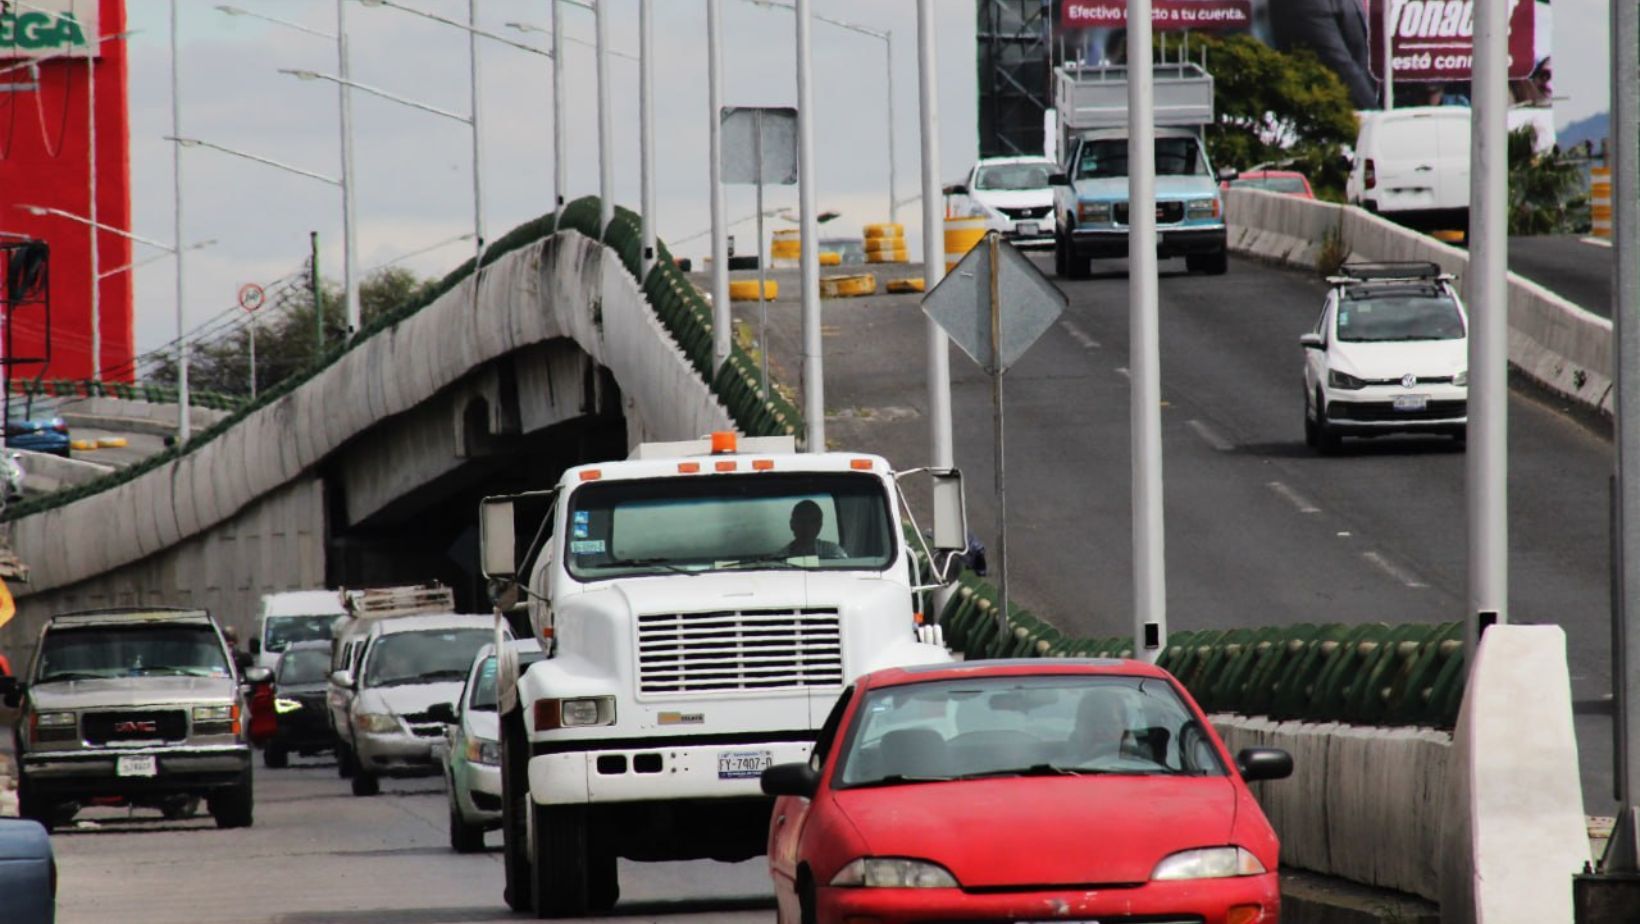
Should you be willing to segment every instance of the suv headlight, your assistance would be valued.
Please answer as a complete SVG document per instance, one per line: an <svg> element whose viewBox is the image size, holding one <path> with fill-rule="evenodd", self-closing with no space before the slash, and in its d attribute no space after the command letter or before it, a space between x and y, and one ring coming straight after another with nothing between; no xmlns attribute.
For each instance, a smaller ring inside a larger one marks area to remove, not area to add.
<svg viewBox="0 0 1640 924"><path fill-rule="evenodd" d="M1209 199L1188 200L1186 207L1186 217L1192 219L1206 219L1219 217L1221 209L1219 199L1216 197Z"/></svg>
<svg viewBox="0 0 1640 924"><path fill-rule="evenodd" d="M1151 880L1187 880L1225 878L1265 874L1267 868L1249 851L1240 847L1223 846L1182 851L1164 858L1156 867L1151 876Z"/></svg>
<svg viewBox="0 0 1640 924"><path fill-rule="evenodd" d="M1464 369L1456 373L1453 378L1453 384L1457 386L1467 386L1468 382L1468 370Z"/></svg>
<svg viewBox="0 0 1640 924"><path fill-rule="evenodd" d="M1112 211L1112 204L1107 201L1100 202L1078 201L1078 221L1102 223L1111 221Z"/></svg>
<svg viewBox="0 0 1640 924"><path fill-rule="evenodd" d="M371 713L357 713L354 717L355 724L358 729L370 733L389 733L399 730L399 722L393 714Z"/></svg>
<svg viewBox="0 0 1640 924"><path fill-rule="evenodd" d="M1365 381L1346 373L1335 370L1329 370L1328 377L1328 383L1329 387L1345 390L1354 390L1364 388Z"/></svg>
<svg viewBox="0 0 1640 924"><path fill-rule="evenodd" d="M943 867L929 861L905 858L881 858L868 857L857 859L844 866L832 879L831 886L878 888L957 888L958 884L953 875Z"/></svg>
<svg viewBox="0 0 1640 924"><path fill-rule="evenodd" d="M232 707L228 703L218 705L198 705L193 707L192 715L194 723L229 723L232 718Z"/></svg>
<svg viewBox="0 0 1640 924"><path fill-rule="evenodd" d="M570 698L547 698L536 701L534 708L535 727L537 731L561 728L574 728L613 725L616 720L615 698L611 696Z"/></svg>

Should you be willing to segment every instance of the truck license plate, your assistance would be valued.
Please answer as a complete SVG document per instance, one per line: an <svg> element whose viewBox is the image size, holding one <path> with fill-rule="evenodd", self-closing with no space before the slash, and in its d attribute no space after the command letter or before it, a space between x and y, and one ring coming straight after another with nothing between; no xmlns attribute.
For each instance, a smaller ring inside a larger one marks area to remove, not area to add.
<svg viewBox="0 0 1640 924"><path fill-rule="evenodd" d="M153 777L157 775L157 761L155 755L122 755L117 758L116 775L120 777Z"/></svg>
<svg viewBox="0 0 1640 924"><path fill-rule="evenodd" d="M1393 404L1395 411L1424 411L1427 406L1427 396L1421 395L1412 395L1408 396L1396 396Z"/></svg>
<svg viewBox="0 0 1640 924"><path fill-rule="evenodd" d="M1034 221L1017 223L1016 228L1017 234L1021 236L1035 236L1039 234L1040 228L1039 223Z"/></svg>
<svg viewBox="0 0 1640 924"><path fill-rule="evenodd" d="M742 779L759 777L762 771L773 764L773 753L767 749L754 751L720 751L718 755L718 779Z"/></svg>

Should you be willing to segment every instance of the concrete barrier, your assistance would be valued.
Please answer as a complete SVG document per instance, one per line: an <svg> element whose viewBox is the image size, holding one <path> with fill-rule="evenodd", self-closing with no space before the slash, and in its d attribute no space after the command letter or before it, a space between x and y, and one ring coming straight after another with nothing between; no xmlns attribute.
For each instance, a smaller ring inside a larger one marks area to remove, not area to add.
<svg viewBox="0 0 1640 924"><path fill-rule="evenodd" d="M1468 270L1468 252L1359 209L1258 190L1233 188L1226 193L1226 213L1230 246L1235 251L1294 266L1314 268L1329 234L1336 234L1349 257L1366 260L1434 262L1461 280ZM1590 409L1610 414L1612 398L1612 323L1513 273L1509 274L1509 354L1511 364L1537 383Z"/></svg>

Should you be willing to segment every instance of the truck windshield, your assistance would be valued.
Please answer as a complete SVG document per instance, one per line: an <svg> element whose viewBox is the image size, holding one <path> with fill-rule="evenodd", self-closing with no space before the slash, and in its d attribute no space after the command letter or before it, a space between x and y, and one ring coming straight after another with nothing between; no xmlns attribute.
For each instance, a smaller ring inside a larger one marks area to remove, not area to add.
<svg viewBox="0 0 1640 924"><path fill-rule="evenodd" d="M1080 148L1076 179L1123 178L1128 176L1128 140L1123 138L1085 141ZM1155 139L1155 155L1156 173L1160 176L1204 176L1208 174L1207 166L1195 138L1161 137Z"/></svg>
<svg viewBox="0 0 1640 924"><path fill-rule="evenodd" d="M292 642L330 639L332 635L331 627L337 616L333 614L321 615L278 616L268 617L265 624L263 646L266 651L276 653L283 652Z"/></svg>
<svg viewBox="0 0 1640 924"><path fill-rule="evenodd" d="M221 642L214 628L208 625L100 625L48 631L43 639L35 682L39 683L72 680L151 675L173 675L227 677L230 673Z"/></svg>
<svg viewBox="0 0 1640 924"><path fill-rule="evenodd" d="M790 475L750 474L591 483L579 489L570 500L566 563L571 574L579 580L599 580L635 574L770 569L885 570L896 555L887 496L880 480L872 475L807 473Z"/></svg>

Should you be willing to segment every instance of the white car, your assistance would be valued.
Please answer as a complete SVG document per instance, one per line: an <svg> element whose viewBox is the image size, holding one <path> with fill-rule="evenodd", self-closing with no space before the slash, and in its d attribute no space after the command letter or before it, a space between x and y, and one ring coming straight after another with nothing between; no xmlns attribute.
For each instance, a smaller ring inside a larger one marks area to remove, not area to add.
<svg viewBox="0 0 1640 924"><path fill-rule="evenodd" d="M493 644L486 644L475 657L456 707L454 721L446 727L446 744L442 760L448 800L450 845L454 851L465 853L482 851L485 831L500 827L502 801L500 727L497 712L497 668ZM532 638L508 640L505 644L517 652L520 670L545 657L539 642Z"/></svg>
<svg viewBox="0 0 1640 924"><path fill-rule="evenodd" d="M959 187L987 220L988 227L999 231L1017 244L1051 244L1054 236L1054 195L1048 179L1062 168L1045 157L1003 157L982 159L971 170L965 184Z"/></svg>
<svg viewBox="0 0 1640 924"><path fill-rule="evenodd" d="M1299 338L1305 350L1305 442L1323 452L1337 451L1344 435L1372 437L1388 433L1440 433L1464 442L1467 431L1467 316L1451 280L1432 263L1395 264L1347 264L1331 281L1332 287L1315 329Z"/></svg>

